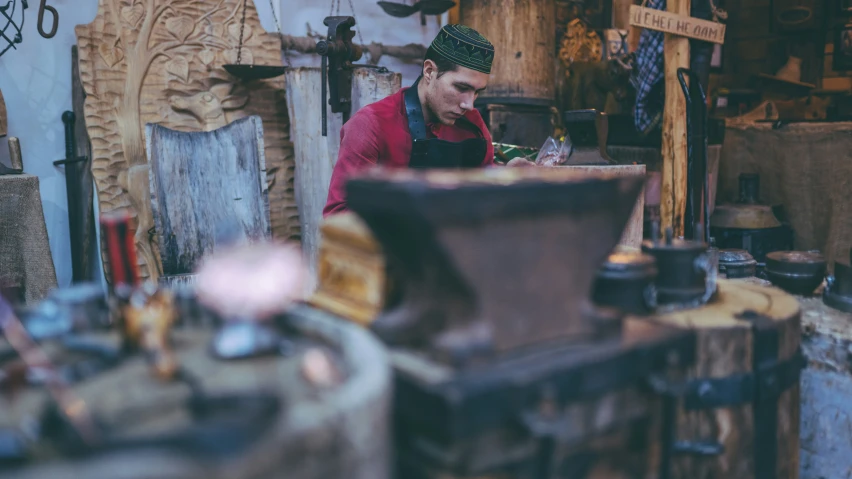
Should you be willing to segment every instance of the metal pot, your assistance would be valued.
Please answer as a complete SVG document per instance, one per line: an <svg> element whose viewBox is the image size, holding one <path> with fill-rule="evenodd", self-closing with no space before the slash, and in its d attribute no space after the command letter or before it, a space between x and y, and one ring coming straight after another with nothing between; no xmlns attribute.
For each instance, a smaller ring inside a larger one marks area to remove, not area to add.
<svg viewBox="0 0 852 479"><path fill-rule="evenodd" d="M742 278L755 276L757 266L757 262L747 250L739 249L724 249L719 251L719 272L724 273L726 278L732 279L737 278Z"/></svg>
<svg viewBox="0 0 852 479"><path fill-rule="evenodd" d="M655 240L645 240L642 245L642 251L654 257L658 273L655 282L657 301L658 305L690 306L705 303L715 290L715 283L714 278L708 275L708 264L707 245L701 241L691 241L673 238L671 228L667 228L664 241Z"/></svg>
<svg viewBox="0 0 852 479"><path fill-rule="evenodd" d="M795 251L779 251L766 254L766 267L765 271L768 278L773 284L790 293L800 295L811 295L824 279L826 267L826 262L823 255L817 252Z"/></svg>
<svg viewBox="0 0 852 479"><path fill-rule="evenodd" d="M593 300L596 305L615 308L630 314L644 315L652 312L656 304L656 295L654 287L654 281L657 276L657 269L655 260L653 256L637 252L617 252L610 255L598 271L593 289Z"/></svg>

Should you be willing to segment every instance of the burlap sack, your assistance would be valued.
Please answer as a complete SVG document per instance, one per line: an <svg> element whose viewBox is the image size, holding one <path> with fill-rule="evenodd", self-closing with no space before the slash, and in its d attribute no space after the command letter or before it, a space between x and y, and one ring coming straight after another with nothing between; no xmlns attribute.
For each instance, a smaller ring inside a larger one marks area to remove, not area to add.
<svg viewBox="0 0 852 479"><path fill-rule="evenodd" d="M42 299L57 283L53 260L49 246L39 189L39 182L36 176L26 174L0 176L0 287L22 287L25 301L31 303Z"/></svg>
<svg viewBox="0 0 852 479"><path fill-rule="evenodd" d="M849 264L849 250L852 245L852 144L852 123L802 123L783 126L776 130L766 123L742 126L728 126L723 147L718 190L718 202L734 202L738 197L738 174L743 173L756 173L760 175L760 195L763 203L784 206L795 233L794 248L801 250L817 249L824 253L831 269L835 259Z"/></svg>

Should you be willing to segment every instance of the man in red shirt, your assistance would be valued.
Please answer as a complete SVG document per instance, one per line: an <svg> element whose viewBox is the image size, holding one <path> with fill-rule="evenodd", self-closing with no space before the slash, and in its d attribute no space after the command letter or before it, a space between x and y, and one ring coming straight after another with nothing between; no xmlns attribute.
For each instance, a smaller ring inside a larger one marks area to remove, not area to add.
<svg viewBox="0 0 852 479"><path fill-rule="evenodd" d="M493 164L494 153L491 136L479 112L473 107L474 101L487 85L494 53L492 44L476 31L462 25L445 25L427 50L421 75L413 85L357 111L342 128L339 155L332 175L327 202L323 212L323 216L346 211L344 182L353 174L376 165L404 168L460 168L483 167ZM526 166L532 164L522 159L515 159L508 166Z"/></svg>

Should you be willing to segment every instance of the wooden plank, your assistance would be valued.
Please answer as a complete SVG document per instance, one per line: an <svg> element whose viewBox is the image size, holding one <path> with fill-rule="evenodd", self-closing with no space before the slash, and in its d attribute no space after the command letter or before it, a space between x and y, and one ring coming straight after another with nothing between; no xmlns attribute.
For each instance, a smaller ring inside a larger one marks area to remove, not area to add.
<svg viewBox="0 0 852 479"><path fill-rule="evenodd" d="M295 185L301 231L302 248L309 266L310 276L308 287L311 292L316 281L320 239L320 225L333 169L338 157L342 116L327 110L328 120L327 138L321 136L321 97L321 72L319 68L305 67L289 69L286 76L287 88L287 101L290 117L299 119L290 125L295 147ZM353 75L352 108L354 112L401 89L401 75L393 72L380 73L376 69L356 68Z"/></svg>
<svg viewBox="0 0 852 479"><path fill-rule="evenodd" d="M293 189L293 146L289 139L289 123L283 90L283 78L243 81L226 73L222 65L236 63L240 34L244 33L241 63L274 66L282 66L279 35L264 32L253 0L224 0L213 2L157 0L124 1L99 1L98 12L91 23L76 26L81 80L86 93L85 120L92 142L92 171L96 181L100 212L126 208L131 214L141 276L155 280L160 273L157 235L150 235L152 224L143 126L151 121L179 131L209 131L250 115L261 116L265 129L265 154L271 174L269 196L273 211L270 219L274 235L283 239L299 239L299 225Z"/></svg>
<svg viewBox="0 0 852 479"><path fill-rule="evenodd" d="M672 227L676 236L683 236L684 218L686 206L687 168L686 101L677 78L677 69L682 68L689 68L689 38L666 33L664 42L665 66L665 106L663 116L662 139L662 155L661 224L663 228ZM690 0L671 0L667 3L669 12L681 15L690 15Z"/></svg>
<svg viewBox="0 0 852 479"><path fill-rule="evenodd" d="M153 217L158 233L164 275L171 275L192 273L203 255L214 252L221 233L232 239L261 240L271 235L262 124L259 117L251 115L211 132L180 132L155 124L146 124L146 145L150 175L150 194Z"/></svg>
<svg viewBox="0 0 852 479"><path fill-rule="evenodd" d="M637 248L641 247L643 236L645 195L644 192L640 194L634 207L633 211L619 242L620 245ZM585 165L581 166L559 166L555 168L566 168L587 173L591 176L602 174L617 176L645 176L646 172L646 165L624 165L602 166L592 166Z"/></svg>
<svg viewBox="0 0 852 479"><path fill-rule="evenodd" d="M8 124L6 107L2 93L0 90L0 137L5 137L8 133Z"/></svg>
<svg viewBox="0 0 852 479"><path fill-rule="evenodd" d="M92 268L92 252L97 250L94 221L94 185L92 173L92 155L91 144L87 128L84 108L86 96L80 77L77 46L73 45L71 49L72 73L71 77L72 93L72 108L76 119L74 135L76 142L76 156L88 158L85 163L81 163L78 169L80 173L79 181L81 196L76 199L82 203L82 223L80 229L81 234L78 240L81 245L80 276L81 280L90 280L94 279Z"/></svg>
<svg viewBox="0 0 852 479"><path fill-rule="evenodd" d="M669 7L669 12L633 5L630 8L630 23L635 26L676 35L720 44L724 43L726 25L721 23L690 17L688 9L684 12L677 10L673 10Z"/></svg>
<svg viewBox="0 0 852 479"><path fill-rule="evenodd" d="M824 78L822 82L822 88L826 90L837 91L848 91L852 90L852 77L838 77L836 78Z"/></svg>

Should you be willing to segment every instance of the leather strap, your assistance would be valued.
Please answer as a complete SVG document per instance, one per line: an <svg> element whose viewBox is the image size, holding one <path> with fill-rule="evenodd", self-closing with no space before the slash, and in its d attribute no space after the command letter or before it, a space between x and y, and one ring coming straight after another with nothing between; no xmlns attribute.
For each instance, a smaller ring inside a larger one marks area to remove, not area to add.
<svg viewBox="0 0 852 479"><path fill-rule="evenodd" d="M404 101L408 123L409 131L413 141L427 139L426 132L426 127L422 108L418 94L418 87L420 76L404 93Z"/></svg>

